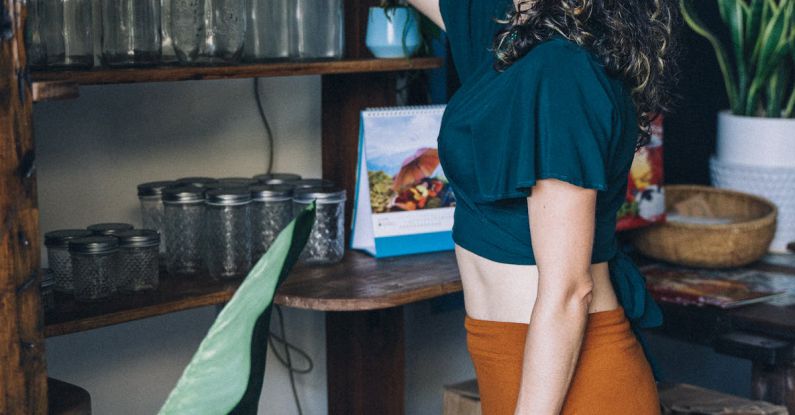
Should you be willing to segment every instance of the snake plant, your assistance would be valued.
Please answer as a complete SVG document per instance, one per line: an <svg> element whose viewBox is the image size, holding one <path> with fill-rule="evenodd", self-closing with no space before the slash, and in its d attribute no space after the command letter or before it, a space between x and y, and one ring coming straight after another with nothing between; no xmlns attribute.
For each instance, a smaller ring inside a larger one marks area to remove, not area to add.
<svg viewBox="0 0 795 415"><path fill-rule="evenodd" d="M795 68L795 0L716 0L721 19L729 30L730 43L729 48L699 19L694 7L694 0L680 0L680 7L685 21L691 29L708 40L715 51L723 77L732 113L736 115L776 117L789 118L795 116L795 80L792 73Z"/></svg>

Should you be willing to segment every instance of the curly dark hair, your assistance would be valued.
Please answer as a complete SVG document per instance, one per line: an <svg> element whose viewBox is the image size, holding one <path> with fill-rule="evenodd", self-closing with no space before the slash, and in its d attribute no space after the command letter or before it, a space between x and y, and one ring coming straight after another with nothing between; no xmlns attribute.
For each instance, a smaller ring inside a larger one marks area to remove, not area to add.
<svg viewBox="0 0 795 415"><path fill-rule="evenodd" d="M503 20L496 20L503 25L495 34L492 46L496 57L495 70L502 71L531 50L535 45L556 35L561 36L589 50L601 60L609 74L620 77L631 91L631 95L638 114L637 120L640 131L637 144L638 148L648 143L650 135L650 125L653 117L669 111L672 98L670 90L677 74L675 58L676 52L673 29L678 23L677 9L672 0L519 0L514 7L513 1Z"/></svg>

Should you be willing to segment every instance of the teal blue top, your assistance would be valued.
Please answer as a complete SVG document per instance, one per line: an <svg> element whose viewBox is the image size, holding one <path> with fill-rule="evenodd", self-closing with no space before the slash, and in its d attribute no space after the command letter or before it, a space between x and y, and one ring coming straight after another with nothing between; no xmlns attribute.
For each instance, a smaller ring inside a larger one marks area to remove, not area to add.
<svg viewBox="0 0 795 415"><path fill-rule="evenodd" d="M625 200L629 172L639 131L634 104L623 81L608 74L598 58L582 47L561 37L555 37L539 44L501 73L493 68L494 54L490 49L493 35L500 25L493 18L502 16L511 0L440 0L440 6L456 69L462 84L449 101L442 119L438 143L441 165L456 198L452 239L459 245L485 258L502 263L534 265L526 197L538 179L555 178L578 186L597 190L595 230L591 263L608 262L615 291L634 328L659 326L662 321L661 313L646 289L644 277L617 244L615 234L617 212Z"/></svg>

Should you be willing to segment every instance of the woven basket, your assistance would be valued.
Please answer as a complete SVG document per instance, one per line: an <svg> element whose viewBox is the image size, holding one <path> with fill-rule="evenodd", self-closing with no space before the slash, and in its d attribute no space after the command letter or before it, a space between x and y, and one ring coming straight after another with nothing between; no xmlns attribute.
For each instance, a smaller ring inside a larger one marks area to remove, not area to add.
<svg viewBox="0 0 795 415"><path fill-rule="evenodd" d="M776 206L766 199L740 192L695 185L667 185L665 189L666 211L670 211L675 204L697 194L701 194L704 198L716 217L733 219L733 223L725 224L697 224L668 222L636 230L632 235L633 243L642 254L653 258L687 266L718 268L734 267L749 264L765 255L775 234L777 210Z"/></svg>

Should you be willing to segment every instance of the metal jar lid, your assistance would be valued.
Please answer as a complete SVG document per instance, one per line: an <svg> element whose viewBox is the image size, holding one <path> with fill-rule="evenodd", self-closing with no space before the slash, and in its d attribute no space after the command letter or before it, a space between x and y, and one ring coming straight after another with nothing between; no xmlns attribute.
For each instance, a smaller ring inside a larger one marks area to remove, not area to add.
<svg viewBox="0 0 795 415"><path fill-rule="evenodd" d="M293 200L297 202L306 203L316 200L318 204L323 204L338 203L346 199L346 194L344 190L336 187L307 187L294 190Z"/></svg>
<svg viewBox="0 0 795 415"><path fill-rule="evenodd" d="M205 200L208 205L229 206L242 205L251 202L251 194L247 188L220 188L206 191Z"/></svg>
<svg viewBox="0 0 795 415"><path fill-rule="evenodd" d="M151 182L143 183L137 186L138 196L146 197L153 196L161 196L164 189L168 187L174 186L176 182L172 181L155 181Z"/></svg>
<svg viewBox="0 0 795 415"><path fill-rule="evenodd" d="M254 176L254 180L255 179L264 184L283 184L296 181L301 180L301 176L296 174L288 173L267 173Z"/></svg>
<svg viewBox="0 0 795 415"><path fill-rule="evenodd" d="M190 185L185 185L183 186L169 187L163 191L162 199L164 203L181 204L199 203L204 201L204 197L205 189Z"/></svg>
<svg viewBox="0 0 795 415"><path fill-rule="evenodd" d="M332 181L326 179L314 178L308 178L295 181L290 183L297 189L302 188L318 187L331 188L337 188Z"/></svg>
<svg viewBox="0 0 795 415"><path fill-rule="evenodd" d="M250 188L252 199L256 201L269 201L288 200L292 198L294 187L290 184L274 184L266 185L253 186Z"/></svg>
<svg viewBox="0 0 795 415"><path fill-rule="evenodd" d="M48 232L44 234L45 242L45 246L50 247L68 248L68 241L72 239L91 236L93 233L86 229L65 229L63 230L57 230Z"/></svg>
<svg viewBox="0 0 795 415"><path fill-rule="evenodd" d="M73 239L69 241L69 253L88 254L99 254L116 252L118 250L119 242L118 238L111 236L91 236L89 237Z"/></svg>
<svg viewBox="0 0 795 415"><path fill-rule="evenodd" d="M114 235L119 241L119 247L124 248L134 248L157 247L160 243L160 236L157 231L149 229L138 229L136 230L132 230L120 232Z"/></svg>
<svg viewBox="0 0 795 415"><path fill-rule="evenodd" d="M175 181L177 185L191 185L199 187L204 187L205 185L218 182L218 180L214 178L208 177L184 177L178 179Z"/></svg>
<svg viewBox="0 0 795 415"><path fill-rule="evenodd" d="M258 180L252 178L240 177L227 177L218 179L218 183L223 187L246 187L253 186L259 184Z"/></svg>
<svg viewBox="0 0 795 415"><path fill-rule="evenodd" d="M113 235L121 231L131 230L135 228L133 225L125 223L99 223L88 226L87 229L95 235Z"/></svg>

